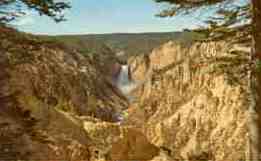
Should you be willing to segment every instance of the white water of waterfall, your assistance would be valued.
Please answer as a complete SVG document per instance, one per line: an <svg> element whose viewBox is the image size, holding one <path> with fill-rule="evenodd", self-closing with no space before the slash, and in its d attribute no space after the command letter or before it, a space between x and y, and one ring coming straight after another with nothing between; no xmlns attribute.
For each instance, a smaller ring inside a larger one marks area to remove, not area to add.
<svg viewBox="0 0 261 161"><path fill-rule="evenodd" d="M122 65L121 68L120 72L117 78L117 83L116 81L118 89L120 89L120 90L128 99L130 101L132 100L131 96L129 94L135 87L136 89L136 83L130 79L129 74L129 69L128 65ZM117 119L119 124L121 124L124 119L123 114L124 113L120 113L116 114L116 116Z"/></svg>
<svg viewBox="0 0 261 161"><path fill-rule="evenodd" d="M130 81L129 74L129 69L128 65L123 65L122 64L120 73L118 77L117 84L118 87L122 92L124 94L128 97L128 95L131 91L132 90L136 87L136 83L131 80Z"/></svg>
<svg viewBox="0 0 261 161"><path fill-rule="evenodd" d="M128 65L121 65L121 69L119 74L117 78L117 82L116 82L118 89L120 89L123 94L127 97L130 102L134 101L135 99L135 98L131 96L130 92L136 88L140 86L145 83L148 79L150 75L148 72L145 76L145 79L141 81L135 81L130 78L129 67ZM121 124L124 119L123 113L119 113L115 115L117 119L119 124Z"/></svg>

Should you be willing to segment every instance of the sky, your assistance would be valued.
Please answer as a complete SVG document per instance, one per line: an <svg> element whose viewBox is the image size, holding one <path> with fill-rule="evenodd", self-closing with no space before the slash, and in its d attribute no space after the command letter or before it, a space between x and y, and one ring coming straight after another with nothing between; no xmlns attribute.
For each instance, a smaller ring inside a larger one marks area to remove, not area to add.
<svg viewBox="0 0 261 161"><path fill-rule="evenodd" d="M160 18L155 16L162 9L167 6L155 3L153 0L98 0L70 0L72 8L66 11L65 14L67 21L59 23L56 23L48 17L40 16L36 13L32 11L26 11L27 15L14 22L14 24L19 30L35 34L61 35L68 34L92 34L115 33L132 33L155 32L159 32L180 31L185 28L194 28L200 24L197 18L192 16L184 18L182 16L174 18Z"/></svg>

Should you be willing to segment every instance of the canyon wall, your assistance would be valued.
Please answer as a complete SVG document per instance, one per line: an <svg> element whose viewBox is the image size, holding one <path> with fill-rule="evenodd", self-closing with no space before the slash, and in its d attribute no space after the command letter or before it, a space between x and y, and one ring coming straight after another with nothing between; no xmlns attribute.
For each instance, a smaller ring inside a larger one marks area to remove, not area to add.
<svg viewBox="0 0 261 161"><path fill-rule="evenodd" d="M247 79L243 73L245 70L243 64L247 59L248 53L234 54L239 53L235 47L229 46L225 42L197 43L188 48L176 43L170 42L154 50L150 55L137 57L130 59L132 79L137 80L148 79L142 86L132 92L132 96L136 98L128 110L129 115L125 124L133 125L141 130L151 143L161 149L162 154L153 160L212 160L218 161L231 160L245 160L248 150L248 131L247 124L248 96ZM231 71L234 73L228 73L225 71ZM235 65L235 60L238 60ZM144 77L149 76L149 79Z"/></svg>
<svg viewBox="0 0 261 161"><path fill-rule="evenodd" d="M248 153L248 100L249 94L245 72L245 65L247 60L248 52L239 51L225 42L197 43L187 47L171 42L165 44L157 48L150 54L137 56L129 59L129 68L123 74L131 78L136 84L131 93L123 94L116 86L116 81L121 69L117 61L107 48L100 56L84 57L76 51L69 50L59 44L43 42L9 29L0 29L0 65L1 69L0 74L0 148L6 150L0 154L0 159L23 160L33 160L108 161L130 160L137 161L156 161L191 160L196 161L209 160L222 161L229 160L234 161L245 160ZM119 113L124 113L124 119L120 124L117 119Z"/></svg>
<svg viewBox="0 0 261 161"><path fill-rule="evenodd" d="M0 136L1 148L0 160L68 160L72 161L81 160L89 160L91 155L90 151L91 141L83 127L82 120L116 122L115 113L127 107L128 103L125 98L111 82L108 75L98 68L104 64L97 64L101 62L105 63L113 60L105 57L100 57L98 62L90 58L84 57L75 51L68 50L60 44L56 44L52 42L43 42L31 36L20 33L8 28L0 28L0 70Z"/></svg>

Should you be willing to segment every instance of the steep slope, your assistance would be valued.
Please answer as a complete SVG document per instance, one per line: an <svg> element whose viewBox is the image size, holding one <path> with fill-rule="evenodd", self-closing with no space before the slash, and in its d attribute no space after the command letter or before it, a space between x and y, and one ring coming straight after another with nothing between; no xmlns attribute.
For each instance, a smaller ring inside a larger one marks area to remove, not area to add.
<svg viewBox="0 0 261 161"><path fill-rule="evenodd" d="M225 42L195 44L189 48L185 48L173 42L169 42L156 49L148 56L143 56L130 60L132 70L132 78L136 80L148 79L144 85L132 92L132 95L136 97L136 101L130 106L128 120L124 123L133 125L141 129L151 143L161 149L162 153L153 160L214 160L218 161L231 160L245 160L248 150L248 130L247 126L248 100L249 92L246 84L247 78L242 75L246 69L239 64L247 60L248 54L234 55L236 48L227 45ZM234 85L229 81L233 74L240 77L239 83L233 77ZM230 65L230 60L237 60L237 66ZM226 68L235 73L226 73ZM149 79L143 76L149 75Z"/></svg>
<svg viewBox="0 0 261 161"><path fill-rule="evenodd" d="M0 74L0 134L1 149L0 158L6 160L6 159L17 160L32 160L36 159L51 160L89 160L91 155L90 150L91 141L83 127L82 120L116 122L115 113L120 110L126 108L128 103L122 94L112 84L109 75L98 69L98 67L114 60L101 57L103 64L97 63L91 59L84 57L79 53L67 50L58 44L49 44L35 39L32 36L19 33L9 28L4 28L0 27L0 65L1 69Z"/></svg>

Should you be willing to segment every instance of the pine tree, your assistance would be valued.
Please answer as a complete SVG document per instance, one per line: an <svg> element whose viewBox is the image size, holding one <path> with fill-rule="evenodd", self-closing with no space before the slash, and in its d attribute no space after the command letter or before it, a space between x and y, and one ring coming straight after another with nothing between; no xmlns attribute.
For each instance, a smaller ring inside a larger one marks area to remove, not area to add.
<svg viewBox="0 0 261 161"><path fill-rule="evenodd" d="M50 17L57 22L64 21L65 19L63 14L63 10L70 8L70 4L67 2L58 1L52 0L0 0L0 22L1 24L5 24L16 19L18 17L25 15L25 10L29 10L28 9L37 11L40 15L44 15Z"/></svg>
<svg viewBox="0 0 261 161"><path fill-rule="evenodd" d="M209 10L216 11L209 18L205 23L208 24L208 28L200 28L195 31L203 33L208 41L225 40L229 38L235 40L231 43L248 43L252 46L252 50L249 61L245 64L250 67L248 71L249 87L250 91L251 91L249 111L249 155L247 159L255 161L261 160L260 156L261 152L261 144L260 140L261 128L261 75L260 71L261 63L261 0L192 0L154 0L158 3L168 3L171 7L162 11L158 16L163 17L170 16L174 16L184 14L193 14L193 12L198 10L205 11Z"/></svg>

